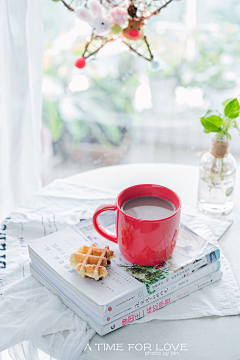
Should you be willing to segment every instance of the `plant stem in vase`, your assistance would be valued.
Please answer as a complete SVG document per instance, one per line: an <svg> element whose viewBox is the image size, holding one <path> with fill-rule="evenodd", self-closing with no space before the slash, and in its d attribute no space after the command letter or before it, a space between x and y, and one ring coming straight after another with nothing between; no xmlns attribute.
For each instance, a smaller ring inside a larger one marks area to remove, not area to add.
<svg viewBox="0 0 240 360"><path fill-rule="evenodd" d="M233 209L233 200L235 183L236 169L236 163L234 158L228 151L228 144L226 136L220 136L215 135L212 140L211 149L201 157L200 163L199 174L198 199L198 206L200 210L212 214L227 214Z"/></svg>

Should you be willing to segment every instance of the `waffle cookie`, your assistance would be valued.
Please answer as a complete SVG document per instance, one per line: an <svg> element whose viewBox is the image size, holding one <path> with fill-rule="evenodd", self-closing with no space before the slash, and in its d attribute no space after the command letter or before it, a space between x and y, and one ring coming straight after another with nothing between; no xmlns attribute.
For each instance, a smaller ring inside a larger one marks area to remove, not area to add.
<svg viewBox="0 0 240 360"><path fill-rule="evenodd" d="M110 250L108 245L104 249L98 248L93 244L90 246L82 246L75 252L71 255L70 260L71 265L78 273L82 278L86 277L93 278L97 281L105 278L108 273L105 267L107 263L111 263L111 258L115 257L114 252Z"/></svg>

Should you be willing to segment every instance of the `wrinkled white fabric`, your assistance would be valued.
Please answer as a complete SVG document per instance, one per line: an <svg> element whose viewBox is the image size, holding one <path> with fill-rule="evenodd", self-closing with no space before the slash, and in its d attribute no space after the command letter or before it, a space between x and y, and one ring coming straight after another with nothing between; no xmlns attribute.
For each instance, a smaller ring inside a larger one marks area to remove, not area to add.
<svg viewBox="0 0 240 360"><path fill-rule="evenodd" d="M8 309L3 315L1 321L5 324L4 329L5 334L10 333L13 335L9 344L10 350L10 354L13 359L31 360L38 359L37 349L43 347L42 341L45 342L45 351L52 355L52 345L57 339L58 345L58 351L54 350L54 356L61 360L68 359L78 360L81 353L89 341L95 333L90 327L63 304L57 297L53 295L39 284L32 276L28 275L24 280L17 281L14 285L14 292L12 287L7 289L3 299L3 307ZM51 334L46 344L46 339L44 341L43 335ZM62 332L67 330L63 337Z"/></svg>
<svg viewBox="0 0 240 360"><path fill-rule="evenodd" d="M0 0L0 42L1 46L0 57L0 220L40 188L40 136L42 105L41 94L42 72L43 33L42 10L42 0Z"/></svg>
<svg viewBox="0 0 240 360"><path fill-rule="evenodd" d="M36 194L14 212L2 224L2 231L0 228L0 256L5 253L6 268L0 267L0 291L3 295L0 304L0 349L10 347L9 351L13 359L20 360L38 360L38 347L58 359L77 360L88 341L96 333L85 322L79 318L70 310L54 295L37 282L29 273L29 259L26 242L33 240L90 217L99 204L115 202L117 191L94 187L90 187L86 184L73 184L67 180L57 180ZM144 322L154 319L183 319L214 315L234 315L240 313L240 295L231 270L222 254L222 261L224 276L222 280L170 305L137 321ZM231 224L232 221L200 215L195 209L183 207L182 222L215 244ZM1 243L6 245L5 250L1 249Z"/></svg>

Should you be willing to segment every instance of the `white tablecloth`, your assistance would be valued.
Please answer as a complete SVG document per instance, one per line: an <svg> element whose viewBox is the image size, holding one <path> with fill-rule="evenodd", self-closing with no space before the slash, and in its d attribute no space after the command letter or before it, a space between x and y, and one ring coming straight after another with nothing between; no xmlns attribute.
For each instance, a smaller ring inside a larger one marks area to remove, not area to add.
<svg viewBox="0 0 240 360"><path fill-rule="evenodd" d="M37 349L44 341L44 347L50 354L53 350L55 358L67 360L79 359L79 355L95 332L64 305L59 299L44 288L29 274L29 260L26 242L33 240L63 228L67 225L77 223L80 219L90 217L97 206L103 203L113 202L117 194L115 190L94 187L90 187L86 184L74 184L65 180L58 180L43 189L13 213L2 223L1 241L6 244L6 250L2 251L6 256L6 268L0 268L0 291L3 295L0 307L0 349L10 346L10 351L14 359L37 359ZM236 315L240 313L240 294L231 270L222 253L221 259L224 276L222 280L170 305L137 321L144 322L154 319L183 319L215 315L215 316ZM183 207L182 222L216 245L218 240L231 224L231 220L214 218L204 215L200 215L195 209Z"/></svg>

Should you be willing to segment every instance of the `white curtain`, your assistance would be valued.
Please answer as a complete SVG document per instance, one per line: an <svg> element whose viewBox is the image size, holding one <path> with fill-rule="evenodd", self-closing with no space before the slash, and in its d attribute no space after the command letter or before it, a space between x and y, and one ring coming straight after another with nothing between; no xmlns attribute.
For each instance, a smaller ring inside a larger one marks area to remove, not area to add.
<svg viewBox="0 0 240 360"><path fill-rule="evenodd" d="M40 154L41 150L40 139L42 102L41 97L42 69L43 34L42 13L42 0L0 0L0 220L32 194L40 188Z"/></svg>

